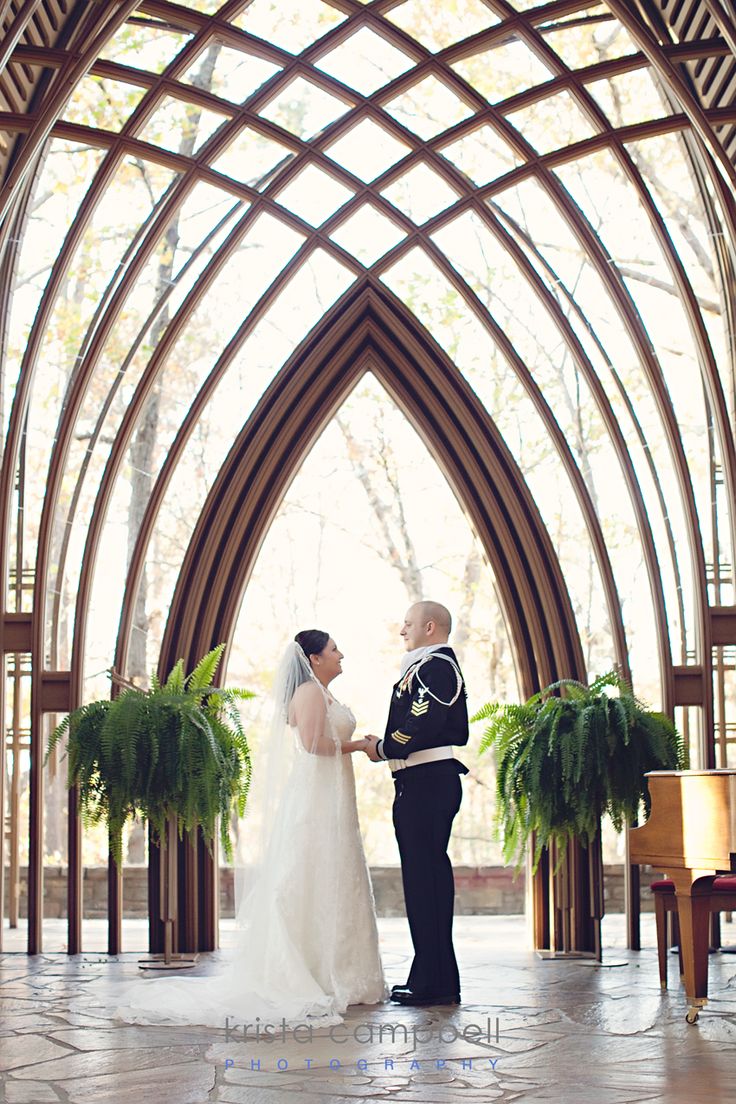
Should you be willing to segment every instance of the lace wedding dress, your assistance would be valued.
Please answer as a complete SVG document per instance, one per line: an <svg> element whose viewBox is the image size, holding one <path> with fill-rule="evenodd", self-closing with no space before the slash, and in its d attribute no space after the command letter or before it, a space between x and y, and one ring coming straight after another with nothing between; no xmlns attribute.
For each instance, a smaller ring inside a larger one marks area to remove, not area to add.
<svg viewBox="0 0 736 1104"><path fill-rule="evenodd" d="M291 759L260 864L238 911L239 929L236 949L219 953L216 974L143 977L123 982L110 977L88 983L80 1010L102 1009L113 1018L140 1024L192 1024L224 1027L228 1016L230 1025L261 1023L325 1026L340 1022L348 1005L377 1003L388 997L380 956L373 894L359 827L351 754L339 754L339 745L352 737L356 724L352 712L319 688L324 695L319 736L334 752L310 752L295 726L291 726Z"/></svg>

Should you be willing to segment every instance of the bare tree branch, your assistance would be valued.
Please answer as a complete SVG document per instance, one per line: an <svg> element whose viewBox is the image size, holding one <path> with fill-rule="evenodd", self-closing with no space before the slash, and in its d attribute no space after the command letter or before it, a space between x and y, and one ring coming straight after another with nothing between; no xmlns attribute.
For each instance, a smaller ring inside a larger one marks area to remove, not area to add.
<svg viewBox="0 0 736 1104"><path fill-rule="evenodd" d="M354 473L363 488L382 535L387 560L399 573L411 601L419 601L423 596L422 579L414 547L403 510L396 507L401 500L400 495L395 497L391 507L383 502L366 465L363 450L354 436L345 418L338 414L335 420L343 435L347 449L348 458ZM394 524L398 529L403 547L399 547L392 532Z"/></svg>

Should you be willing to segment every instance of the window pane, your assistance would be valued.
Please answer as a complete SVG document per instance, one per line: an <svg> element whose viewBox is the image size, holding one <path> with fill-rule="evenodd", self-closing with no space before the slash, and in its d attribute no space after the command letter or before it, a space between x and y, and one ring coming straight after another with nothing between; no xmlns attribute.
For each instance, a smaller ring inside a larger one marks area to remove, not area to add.
<svg viewBox="0 0 736 1104"><path fill-rule="evenodd" d="M104 130L119 131L142 99L146 91L142 88L115 80L94 76L87 76L78 83L64 110L63 118L68 121Z"/></svg>
<svg viewBox="0 0 736 1104"><path fill-rule="evenodd" d="M105 46L99 57L124 65L158 74L163 72L186 44L190 41L191 35L183 30L175 30L167 26L150 23L144 26L138 23L125 23Z"/></svg>
<svg viewBox="0 0 736 1104"><path fill-rule="evenodd" d="M313 165L309 165L298 174L276 197L278 202L314 226L320 225L352 196L353 192L329 175Z"/></svg>
<svg viewBox="0 0 736 1104"><path fill-rule="evenodd" d="M650 471L651 451L639 437L645 427L648 434L652 423L659 442L663 431L650 393L645 387L643 400L636 396L636 410L644 424L634 422L620 389L621 372L629 379L628 365L637 361L623 334L623 322L616 319L616 310L585 253L555 207L536 182L528 181L494 197L492 205L567 317L603 387L635 469L638 491L643 495L648 522L652 526L661 579L672 626L677 617L678 593L659 496ZM657 635L649 581L644 560L643 534L639 532L632 500L622 473L613 481L610 475L620 465L612 456L601 473L598 460L590 469L599 492L594 496L617 582L632 668L637 687L649 702L661 700L660 671L654 660L658 653ZM607 456L609 431L600 426L593 439L594 453ZM679 636L676 630L671 642L679 653ZM606 488L615 485L620 491L610 495Z"/></svg>
<svg viewBox="0 0 736 1104"><path fill-rule="evenodd" d="M41 170L37 177L15 273L8 328L8 342L3 383L3 438L5 438L20 364L42 294L63 241L81 202L103 158L103 151L52 138L47 147Z"/></svg>
<svg viewBox="0 0 736 1104"><path fill-rule="evenodd" d="M365 203L336 229L330 234L331 238L365 265L371 265L390 249L405 237L405 232L397 226L371 203Z"/></svg>
<svg viewBox="0 0 736 1104"><path fill-rule="evenodd" d="M539 153L546 153L593 136L595 131L590 121L583 113L570 93L565 90L554 95L507 114L508 120Z"/></svg>
<svg viewBox="0 0 736 1104"><path fill-rule="evenodd" d="M478 33L499 22L498 17L480 0L445 0L440 4L428 4L420 0L408 0L386 12L386 17L433 52L441 50L456 42Z"/></svg>
<svg viewBox="0 0 736 1104"><path fill-rule="evenodd" d="M240 131L219 157L212 162L212 167L218 171L259 190L265 188L279 171L295 156L294 151L250 128Z"/></svg>
<svg viewBox="0 0 736 1104"><path fill-rule="evenodd" d="M697 363L692 361L683 369L682 357L688 345L687 357L693 357L688 328L680 304L657 285L672 286L672 276L652 232L651 226L631 184L626 180L611 154L602 151L558 170L558 174L595 227L612 259L618 266L641 314L657 356L658 364L675 411L690 464L690 477L703 509L708 495L702 469L704 420L702 384ZM658 474L669 504L668 514L675 533L682 572L681 580L684 605L686 650L694 647L693 632L695 582L680 487L672 463L661 462L658 466ZM599 191L605 179L605 193Z"/></svg>
<svg viewBox="0 0 736 1104"><path fill-rule="evenodd" d="M191 156L196 153L221 126L228 122L227 116L172 97L167 96L138 136L143 140L162 147Z"/></svg>
<svg viewBox="0 0 736 1104"><path fill-rule="evenodd" d="M382 191L383 195L408 217L418 224L423 223L440 211L451 205L459 198L457 192L437 173L426 164L420 162Z"/></svg>
<svg viewBox="0 0 736 1104"><path fill-rule="evenodd" d="M276 73L280 71L281 66L253 55L216 43L214 50L212 46L207 48L215 55L209 67L208 90L223 98L240 104ZM200 55L189 67L179 79L184 83L201 86L202 56Z"/></svg>
<svg viewBox="0 0 736 1104"><path fill-rule="evenodd" d="M304 48L344 21L346 15L319 0L253 0L242 14L232 20L233 24L266 41L271 42L294 54L301 52Z"/></svg>
<svg viewBox="0 0 736 1104"><path fill-rule="evenodd" d="M314 137L349 110L349 105L338 99L311 82L301 77L297 77L278 92L275 98L258 113L264 118L276 123L285 129L305 140Z"/></svg>
<svg viewBox="0 0 736 1104"><path fill-rule="evenodd" d="M637 52L638 47L623 26L615 18L610 17L599 23L592 18L587 22L581 22L553 30L542 27L545 42L552 47L565 63L573 69L602 62Z"/></svg>
<svg viewBox="0 0 736 1104"><path fill-rule="evenodd" d="M397 139L383 128L369 119L364 119L354 126L348 132L326 148L327 154L335 161L350 172L367 182L371 181L383 173L409 152L409 147Z"/></svg>
<svg viewBox="0 0 736 1104"><path fill-rule="evenodd" d="M472 114L472 109L443 83L433 76L428 76L383 106L401 124L426 140L456 124Z"/></svg>
<svg viewBox="0 0 736 1104"><path fill-rule="evenodd" d="M452 67L491 103L496 103L550 79L554 75L521 38L514 38L502 44L454 63Z"/></svg>
<svg viewBox="0 0 736 1104"><path fill-rule="evenodd" d="M617 127L631 125L653 119L661 118L672 113L649 69L640 69L628 73L588 83L586 87L598 102L612 124Z"/></svg>
<svg viewBox="0 0 736 1104"><path fill-rule="evenodd" d="M478 185L485 184L523 163L521 159L490 125L484 125L462 138L443 147L440 152L467 176L474 183Z"/></svg>
<svg viewBox="0 0 736 1104"><path fill-rule="evenodd" d="M367 96L412 67L415 61L398 49L381 36L366 27L361 27L358 31L329 52L321 56L316 63L318 68Z"/></svg>

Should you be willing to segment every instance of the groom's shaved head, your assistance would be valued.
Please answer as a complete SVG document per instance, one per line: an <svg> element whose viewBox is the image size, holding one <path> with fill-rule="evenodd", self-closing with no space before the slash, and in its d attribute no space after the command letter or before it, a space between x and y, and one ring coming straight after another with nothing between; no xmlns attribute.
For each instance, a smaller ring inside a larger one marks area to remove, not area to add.
<svg viewBox="0 0 736 1104"><path fill-rule="evenodd" d="M440 632L449 636L452 628L452 619L449 610L443 605L434 601L424 600L415 604L412 608L419 620L423 623L430 621L434 621L437 627Z"/></svg>
<svg viewBox="0 0 736 1104"><path fill-rule="evenodd" d="M400 635L403 639L407 650L411 651L417 648L447 643L452 625L451 615L446 607L438 603L424 600L413 604L407 612Z"/></svg>

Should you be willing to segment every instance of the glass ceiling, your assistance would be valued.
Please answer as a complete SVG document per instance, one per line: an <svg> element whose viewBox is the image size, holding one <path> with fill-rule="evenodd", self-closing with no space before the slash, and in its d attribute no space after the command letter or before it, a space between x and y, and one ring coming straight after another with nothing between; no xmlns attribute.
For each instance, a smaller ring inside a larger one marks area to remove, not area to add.
<svg viewBox="0 0 736 1104"><path fill-rule="evenodd" d="M5 245L12 257L3 366L2 431L18 476L13 492L5 600L11 613L43 609L45 664L60 671L81 662L86 696L105 691L104 671L122 656L131 675L131 645L118 639L121 622L141 638L146 667L156 664L166 623L140 611L167 609L191 535L228 452L270 383L326 313L360 285L389 293L416 318L474 391L529 487L554 545L583 640L596 637L592 659L623 664L648 700L672 707L672 670L690 664L710 672L709 609L734 604L734 355L727 308L728 169L667 67L650 63L625 5L585 2L539 5L531 0L404 0L267 0L177 3L150 0L112 31L58 113L29 187L23 231ZM0 116L8 137L24 124Z"/></svg>

